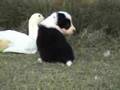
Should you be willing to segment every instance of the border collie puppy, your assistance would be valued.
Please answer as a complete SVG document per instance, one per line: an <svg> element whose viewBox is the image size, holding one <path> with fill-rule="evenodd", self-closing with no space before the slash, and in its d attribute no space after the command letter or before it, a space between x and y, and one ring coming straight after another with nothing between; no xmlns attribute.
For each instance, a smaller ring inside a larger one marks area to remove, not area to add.
<svg viewBox="0 0 120 90"><path fill-rule="evenodd" d="M67 66L71 66L73 62L74 58L74 54L72 49L68 42L67 41L65 37L65 35L72 35L74 33L75 29L75 28L72 23L72 20L71 15L66 12L62 11L58 11L60 12L55 12L53 13L40 23L38 32L37 43L38 50L41 57L43 61L52 62L61 62L67 65ZM39 58L38 60L40 61L41 59Z"/></svg>

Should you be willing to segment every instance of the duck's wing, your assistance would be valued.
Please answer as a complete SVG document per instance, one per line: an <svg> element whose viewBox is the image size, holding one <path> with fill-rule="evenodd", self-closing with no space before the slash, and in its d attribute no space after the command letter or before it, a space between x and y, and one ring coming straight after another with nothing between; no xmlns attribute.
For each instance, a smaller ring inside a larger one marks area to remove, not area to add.
<svg viewBox="0 0 120 90"><path fill-rule="evenodd" d="M10 40L15 40L19 38L26 38L28 36L25 34L17 31L11 30L7 30L3 31L0 31L0 41L1 39L5 40L4 39L9 40L12 41Z"/></svg>

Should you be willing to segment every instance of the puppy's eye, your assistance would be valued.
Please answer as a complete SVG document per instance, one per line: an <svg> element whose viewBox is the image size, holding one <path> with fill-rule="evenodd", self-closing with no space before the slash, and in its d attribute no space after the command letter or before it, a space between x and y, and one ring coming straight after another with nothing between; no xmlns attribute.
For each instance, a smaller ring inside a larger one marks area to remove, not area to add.
<svg viewBox="0 0 120 90"><path fill-rule="evenodd" d="M70 20L66 20L64 27L65 29L69 29L71 25L71 24Z"/></svg>

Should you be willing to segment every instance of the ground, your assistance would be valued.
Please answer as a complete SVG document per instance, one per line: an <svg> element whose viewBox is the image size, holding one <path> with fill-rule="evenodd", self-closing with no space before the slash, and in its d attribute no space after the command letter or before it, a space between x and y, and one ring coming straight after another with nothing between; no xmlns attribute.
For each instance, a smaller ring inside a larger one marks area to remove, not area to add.
<svg viewBox="0 0 120 90"><path fill-rule="evenodd" d="M41 65L38 61L37 63L38 54L32 55L17 54L9 53L1 53L0 56L0 90L120 90L120 51L117 46L115 48L115 46L110 48L108 47L113 44L106 45L109 46L107 47L103 46L99 47L83 46L85 45L78 46L80 45L78 43L74 48L76 58L73 65L71 67L67 67L67 66L60 63L49 63L43 62Z"/></svg>

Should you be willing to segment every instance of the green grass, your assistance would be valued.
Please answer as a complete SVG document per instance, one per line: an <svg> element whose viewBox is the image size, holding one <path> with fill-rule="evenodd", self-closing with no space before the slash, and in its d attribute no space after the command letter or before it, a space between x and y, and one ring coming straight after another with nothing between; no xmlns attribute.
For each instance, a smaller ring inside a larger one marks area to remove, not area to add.
<svg viewBox="0 0 120 90"><path fill-rule="evenodd" d="M77 44L73 46L76 58L73 65L71 67L67 67L67 66L60 63L49 63L43 62L41 65L38 61L37 63L38 54L33 55L15 54L8 53L2 54L1 52L0 57L0 90L119 90L120 88L120 54L119 45L118 43L117 45L115 41L110 41L106 42L106 40L96 44L93 48L93 46L86 46L85 41L82 44L82 38L80 41L76 40L73 40L75 41L70 43L72 44L77 43ZM106 57L102 54L108 50L110 50L110 56ZM78 38L79 37L74 37L74 39Z"/></svg>
<svg viewBox="0 0 120 90"><path fill-rule="evenodd" d="M1 0L0 5L0 28L14 29L18 30L22 32L26 32L28 17L35 12L39 12L46 16L55 11L60 10L64 10L72 14L74 25L76 26L78 33L74 36L67 38L74 50L76 59L71 67L67 67L67 66L60 63L48 63L44 62L41 64L37 62L38 54L30 55L19 54L9 53L0 53L0 90L120 90L120 33L120 4L119 0L98 0L94 3L88 3L89 0L65 0L62 6L58 8L53 8L52 2L49 3L50 0L22 0L24 1L18 0ZM103 54L108 51L110 51L110 55L106 57Z"/></svg>

